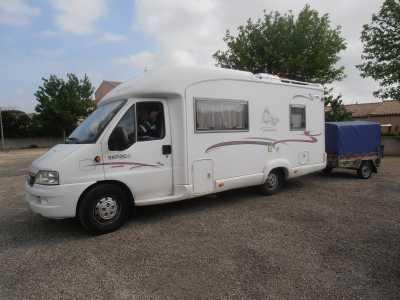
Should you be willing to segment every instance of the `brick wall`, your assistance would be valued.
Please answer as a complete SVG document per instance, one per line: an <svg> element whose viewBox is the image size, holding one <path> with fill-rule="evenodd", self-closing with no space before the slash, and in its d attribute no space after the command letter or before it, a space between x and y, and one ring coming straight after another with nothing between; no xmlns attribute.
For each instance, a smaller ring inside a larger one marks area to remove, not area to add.
<svg viewBox="0 0 400 300"><path fill-rule="evenodd" d="M353 117L354 120L358 120L373 121L380 123L381 125L386 124L391 124L392 126L391 128L387 127L382 127L382 133L385 134L391 133L394 134L399 134L400 132L400 115L393 115L391 116L370 116L366 117L358 118Z"/></svg>

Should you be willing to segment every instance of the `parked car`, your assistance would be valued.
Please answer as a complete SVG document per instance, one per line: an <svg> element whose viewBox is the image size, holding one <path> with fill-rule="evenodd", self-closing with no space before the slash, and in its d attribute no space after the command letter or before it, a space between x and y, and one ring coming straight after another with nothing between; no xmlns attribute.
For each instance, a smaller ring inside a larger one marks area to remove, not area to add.
<svg viewBox="0 0 400 300"><path fill-rule="evenodd" d="M359 177L363 179L369 179L373 172L377 172L379 166L383 155L383 148L381 145L381 129L379 123L367 121L348 121L346 122L327 122L325 126L325 135L327 158L328 159L326 168L324 170L325 173L329 173L335 168L343 168L356 170Z"/></svg>
<svg viewBox="0 0 400 300"><path fill-rule="evenodd" d="M323 90L320 85L289 80L266 74L254 74L247 72L214 68L164 68L157 71L148 72L115 88L100 103L97 109L70 135L65 144L58 145L32 163L26 187L26 198L33 211L50 218L78 217L84 227L98 233L110 232L121 226L127 216L129 206L133 204L139 206L177 201L247 186L260 186L265 194L275 193L282 185L285 180L324 169L326 164L324 140L324 111Z"/></svg>

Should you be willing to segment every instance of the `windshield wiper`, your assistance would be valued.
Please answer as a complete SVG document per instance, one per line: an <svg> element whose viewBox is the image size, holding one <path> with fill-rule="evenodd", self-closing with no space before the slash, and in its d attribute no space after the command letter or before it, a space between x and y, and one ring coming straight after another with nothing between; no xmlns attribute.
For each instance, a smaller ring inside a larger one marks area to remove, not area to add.
<svg viewBox="0 0 400 300"><path fill-rule="evenodd" d="M80 142L78 138L72 137L68 137L65 139L65 143L68 144L74 144L72 143L78 144Z"/></svg>

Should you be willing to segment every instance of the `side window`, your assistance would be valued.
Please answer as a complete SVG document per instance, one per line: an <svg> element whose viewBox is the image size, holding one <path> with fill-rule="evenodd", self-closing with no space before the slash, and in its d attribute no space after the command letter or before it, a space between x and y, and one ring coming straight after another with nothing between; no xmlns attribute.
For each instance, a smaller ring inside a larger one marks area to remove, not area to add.
<svg viewBox="0 0 400 300"><path fill-rule="evenodd" d="M223 131L246 131L249 129L248 102L244 101L209 99L211 100L195 99L195 128L196 132Z"/></svg>
<svg viewBox="0 0 400 300"><path fill-rule="evenodd" d="M305 130L306 128L306 107L302 105L290 105L290 130Z"/></svg>
<svg viewBox="0 0 400 300"><path fill-rule="evenodd" d="M163 139L165 136L165 126L164 113L163 106L161 102L141 102L137 104L137 141L145 141Z"/></svg>
<svg viewBox="0 0 400 300"><path fill-rule="evenodd" d="M110 136L108 143L109 150L114 151L122 151L128 148L135 143L136 139L135 124L136 124L135 119L135 105L134 105L128 109L124 115L120 120L114 129Z"/></svg>

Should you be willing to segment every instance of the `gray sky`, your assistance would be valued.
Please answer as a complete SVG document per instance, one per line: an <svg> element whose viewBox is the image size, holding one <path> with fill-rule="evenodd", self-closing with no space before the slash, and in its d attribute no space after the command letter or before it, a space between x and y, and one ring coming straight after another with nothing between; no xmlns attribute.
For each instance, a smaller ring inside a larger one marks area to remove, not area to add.
<svg viewBox="0 0 400 300"><path fill-rule="evenodd" d="M339 64L345 66L345 73L347 77L341 82L334 84L335 91L343 95L345 103L366 102L376 101L371 93L377 89L377 83L370 79L362 79L354 65L361 63L362 45L360 41L360 36L363 24L369 23L373 12L377 12L382 2L374 0L311 0L307 1L297 0L222 0L218 1L208 0L199 1L177 0L170 1L160 0L138 0L137 5L137 17L133 27L145 32L156 40L160 47L158 53L148 51L131 56L134 58L142 58L135 61L136 65L152 64L147 60L158 61L168 61L186 64L214 64L211 55L217 49L224 47L222 38L226 29L234 29L245 22L248 17L255 18L261 17L263 9L267 11L276 10L283 12L291 10L297 14L307 3L322 14L329 13L333 26L340 25L347 42L347 49L339 54L342 58Z"/></svg>
<svg viewBox="0 0 400 300"><path fill-rule="evenodd" d="M377 89L377 84L370 79L361 79L355 65L361 62L362 45L359 39L363 24L370 23L372 13L377 12L382 2L381 0L244 0L118 0L0 0L0 86L2 90L0 97L0 106L10 106L30 112L36 104L33 94L41 83L41 78L54 74L65 77L66 73L74 73L80 76L86 73L94 84L98 85L103 79L124 81L144 71L165 64L213 66L216 62L211 58L214 52L225 47L223 40L226 29L233 31L250 17L254 19L262 16L264 8L267 11L277 10L284 13L290 10L297 14L307 3L322 14L329 13L333 26L340 25L347 42L347 49L339 54L342 58L339 64L345 66L346 79L334 85L336 92L343 95L345 103L366 102L375 101L372 92Z"/></svg>

